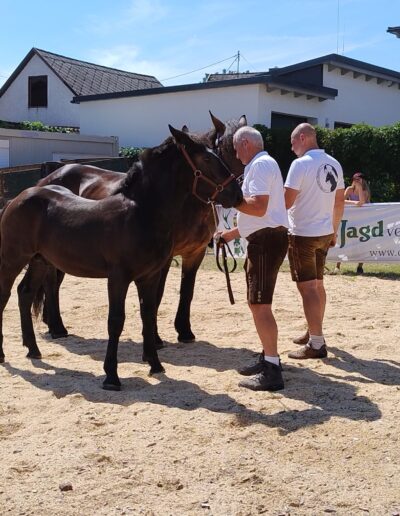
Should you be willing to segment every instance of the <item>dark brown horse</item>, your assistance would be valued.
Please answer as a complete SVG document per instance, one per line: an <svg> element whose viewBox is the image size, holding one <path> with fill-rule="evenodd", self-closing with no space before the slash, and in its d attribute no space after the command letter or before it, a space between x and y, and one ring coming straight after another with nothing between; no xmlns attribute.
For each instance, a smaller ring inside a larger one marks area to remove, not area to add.
<svg viewBox="0 0 400 516"><path fill-rule="evenodd" d="M182 210L182 216L175 227L173 256L182 256L182 271L179 303L174 325L178 334L178 340L182 342L191 342L196 339L191 329L190 318L190 311L197 271L203 259L207 245L214 231L215 226L210 207L190 197L184 204ZM110 171L87 165L72 164L63 166L40 181L37 186L60 185L67 188L77 195L91 199L101 199L113 194L117 190L125 177L124 173ZM243 174L243 165L236 157L233 147L233 135L236 130L247 123L245 116L224 123L210 113L214 128L204 135L197 135L207 146L215 150L235 176ZM44 321L49 325L49 331L53 338L64 337L67 333L60 315L58 294L63 274L49 267L43 287L46 294L45 299L52 299L52 309L45 303ZM157 300L159 306L162 298L166 279L170 265L169 260L161 272ZM35 313L39 312L40 304L42 300L43 291L41 288L35 299ZM157 332L157 347L162 347L162 340ZM20 288L24 288L25 284L21 283Z"/></svg>
<svg viewBox="0 0 400 516"><path fill-rule="evenodd" d="M157 292L161 271L171 259L176 225L181 216L183 206L191 195L191 191L206 201L211 198L227 206L233 206L242 200L242 192L236 180L219 158L202 143L185 133L169 127L174 139L170 138L158 147L145 151L113 195L97 201L85 199L58 185L29 188L16 197L3 211L0 226L0 362L4 361L2 326L3 312L10 296L12 285L23 267L34 258L39 265L28 271L22 288L18 289L23 345L29 348L28 358L42 358L33 331L31 311L33 298L47 271L46 261L63 272L77 276L107 278L109 303L108 327L109 339L104 365L106 376L103 385L106 389L119 390L121 385L117 372L117 354L119 338L125 321L125 299L130 282L135 281L138 290L143 328L143 351L153 373L164 371L156 351L156 328ZM197 220L194 213L193 224Z"/></svg>

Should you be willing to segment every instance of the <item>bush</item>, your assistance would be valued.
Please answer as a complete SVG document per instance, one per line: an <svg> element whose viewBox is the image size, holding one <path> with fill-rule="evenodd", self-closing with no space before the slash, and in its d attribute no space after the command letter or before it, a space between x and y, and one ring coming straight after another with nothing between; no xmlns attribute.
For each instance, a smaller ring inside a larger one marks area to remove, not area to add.
<svg viewBox="0 0 400 516"><path fill-rule="evenodd" d="M140 153L145 149L137 147L128 146L126 147L120 147L119 155L120 157L133 158L134 161L138 160Z"/></svg>
<svg viewBox="0 0 400 516"><path fill-rule="evenodd" d="M0 128L11 129L43 131L47 132L70 133L80 133L78 128L65 127L57 126L48 126L39 121L34 121L12 122L4 121L0 120Z"/></svg>
<svg viewBox="0 0 400 516"><path fill-rule="evenodd" d="M340 161L343 168L346 185L350 185L352 175L358 171L364 173L371 186L372 202L393 202L400 201L400 122L392 126L375 127L364 124L355 125L347 129L338 129L334 130L316 127L319 146ZM254 127L260 131L263 136L266 150L277 160L281 168L283 176L286 177L290 164L295 157L291 150L290 139L291 129L270 129L257 123Z"/></svg>

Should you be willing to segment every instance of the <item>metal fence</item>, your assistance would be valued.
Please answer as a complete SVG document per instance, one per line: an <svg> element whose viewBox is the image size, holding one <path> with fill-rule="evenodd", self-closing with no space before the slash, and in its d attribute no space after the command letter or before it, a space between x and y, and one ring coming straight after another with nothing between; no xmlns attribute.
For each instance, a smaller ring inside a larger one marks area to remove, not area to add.
<svg viewBox="0 0 400 516"><path fill-rule="evenodd" d="M112 158L88 159L62 161L58 162L46 162L41 164L27 165L0 169L0 205L2 206L9 200L16 196L25 189L35 185L41 178L46 176L58 168L69 163L82 163L97 166L97 167L120 172L127 172L135 160L132 158L118 157Z"/></svg>

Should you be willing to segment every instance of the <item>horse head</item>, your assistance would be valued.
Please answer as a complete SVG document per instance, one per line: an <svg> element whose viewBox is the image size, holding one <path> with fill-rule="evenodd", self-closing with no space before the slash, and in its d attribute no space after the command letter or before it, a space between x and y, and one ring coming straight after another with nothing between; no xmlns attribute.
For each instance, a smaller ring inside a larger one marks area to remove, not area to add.
<svg viewBox="0 0 400 516"><path fill-rule="evenodd" d="M330 165L325 165L325 170L327 173L325 181L331 185L330 191L332 192L336 189L338 180L338 174L334 167Z"/></svg>
<svg viewBox="0 0 400 516"><path fill-rule="evenodd" d="M247 125L247 120L245 115L243 115L238 119L232 119L226 122L223 122L213 115L211 111L209 111L214 128L207 134L211 146L228 167L235 176L238 177L242 175L244 170L244 166L236 156L236 152L233 145L233 138L234 134L239 128Z"/></svg>
<svg viewBox="0 0 400 516"><path fill-rule="evenodd" d="M195 196L204 202L214 201L219 203L226 207L230 207L235 206L241 202L242 198L242 192L235 178L221 159L197 137L197 138L185 131L180 131L169 124L169 129L184 160L186 165L190 167L194 176L192 192Z"/></svg>

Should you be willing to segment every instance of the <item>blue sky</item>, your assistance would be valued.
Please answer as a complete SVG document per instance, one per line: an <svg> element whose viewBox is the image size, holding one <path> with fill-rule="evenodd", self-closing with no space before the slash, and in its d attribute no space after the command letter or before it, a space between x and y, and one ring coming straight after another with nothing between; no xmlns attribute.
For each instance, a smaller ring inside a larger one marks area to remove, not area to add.
<svg viewBox="0 0 400 516"><path fill-rule="evenodd" d="M154 75L166 86L177 84L200 82L205 74L230 69L236 70L235 55L241 51L240 71L265 71L274 66L283 66L335 52L380 66L400 71L400 39L386 32L387 26L400 26L400 0L199 0L195 1L185 0L67 0L39 0L32 2L17 0L1 0L0 61L0 86L33 46L70 57L134 72ZM182 75L200 68L205 68L187 75Z"/></svg>

